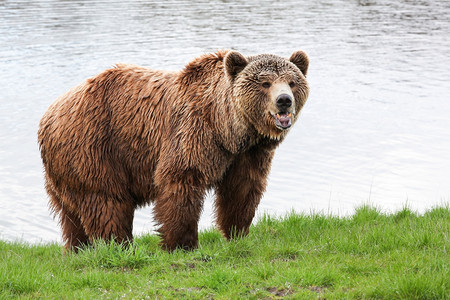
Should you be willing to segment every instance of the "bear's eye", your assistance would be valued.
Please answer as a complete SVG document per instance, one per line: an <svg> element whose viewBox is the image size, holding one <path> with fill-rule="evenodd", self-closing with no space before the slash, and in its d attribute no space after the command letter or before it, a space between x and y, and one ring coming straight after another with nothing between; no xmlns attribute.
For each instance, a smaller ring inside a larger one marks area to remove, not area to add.
<svg viewBox="0 0 450 300"><path fill-rule="evenodd" d="M295 87L295 84L292 80L289 84L290 87L293 88Z"/></svg>
<svg viewBox="0 0 450 300"><path fill-rule="evenodd" d="M264 88L268 88L272 85L268 82L263 82L262 85Z"/></svg>

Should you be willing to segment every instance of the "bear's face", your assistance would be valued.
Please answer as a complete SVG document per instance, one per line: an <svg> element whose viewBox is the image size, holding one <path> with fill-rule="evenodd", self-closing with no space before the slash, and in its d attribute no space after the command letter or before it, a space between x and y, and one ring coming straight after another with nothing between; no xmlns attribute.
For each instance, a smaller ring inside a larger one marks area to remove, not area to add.
<svg viewBox="0 0 450 300"><path fill-rule="evenodd" d="M306 55L303 51L294 52L289 60L278 56L265 54L247 57L242 56L239 52L231 51L224 57L225 72L232 86L234 101L245 119L254 126L260 135L277 140L281 139L298 118L301 109L305 103L310 89L305 78L309 63Z"/></svg>

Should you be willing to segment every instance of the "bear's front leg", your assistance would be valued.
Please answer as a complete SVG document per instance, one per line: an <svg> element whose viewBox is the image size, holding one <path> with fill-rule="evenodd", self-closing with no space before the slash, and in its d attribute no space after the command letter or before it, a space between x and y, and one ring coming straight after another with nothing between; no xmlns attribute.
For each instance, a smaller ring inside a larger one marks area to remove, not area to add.
<svg viewBox="0 0 450 300"><path fill-rule="evenodd" d="M200 185L200 181L197 176L190 174L185 174L180 180L174 181L173 178L168 177L160 183L161 187L157 199L155 199L154 214L157 223L162 226L157 230L161 234L162 240L162 245L167 251L172 251L178 248L189 250L196 248L198 245L198 224L203 204L203 200L206 188Z"/></svg>
<svg viewBox="0 0 450 300"><path fill-rule="evenodd" d="M274 151L266 149L259 149L255 147L237 157L227 171L224 177L216 186L216 202L215 202L217 218L217 223L224 236L229 239L236 235L247 235L257 207L264 192L266 187L267 178L269 173Z"/></svg>

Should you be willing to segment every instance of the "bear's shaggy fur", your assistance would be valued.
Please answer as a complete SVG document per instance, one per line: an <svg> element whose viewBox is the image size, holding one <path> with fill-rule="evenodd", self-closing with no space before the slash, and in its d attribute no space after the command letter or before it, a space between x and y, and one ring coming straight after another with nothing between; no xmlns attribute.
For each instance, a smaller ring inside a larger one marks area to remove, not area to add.
<svg viewBox="0 0 450 300"><path fill-rule="evenodd" d="M45 171L46 189L50 198L50 207L59 217L66 249L74 249L97 238L116 239L119 243L132 241L132 227L135 208L154 202L154 218L158 224L163 246L170 251L176 248L193 249L198 243L197 228L205 194L208 189L215 189L215 205L218 227L227 239L237 234L247 234L257 206L264 191L275 148L284 138L290 126L296 121L308 95L309 89L305 78L309 63L306 54L301 51L294 52L289 59L267 54L246 57L236 51L223 50L196 58L180 72L159 71L131 65L119 65L85 81L62 96L53 103L41 119L38 138Z"/></svg>

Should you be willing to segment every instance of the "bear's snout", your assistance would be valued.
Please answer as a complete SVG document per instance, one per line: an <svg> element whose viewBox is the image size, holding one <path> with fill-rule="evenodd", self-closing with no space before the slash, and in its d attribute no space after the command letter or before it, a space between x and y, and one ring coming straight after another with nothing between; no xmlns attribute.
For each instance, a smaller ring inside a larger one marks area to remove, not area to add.
<svg viewBox="0 0 450 300"><path fill-rule="evenodd" d="M290 95L286 94L280 94L276 99L276 104L278 109L282 112L286 112L288 109L292 104L292 98Z"/></svg>

